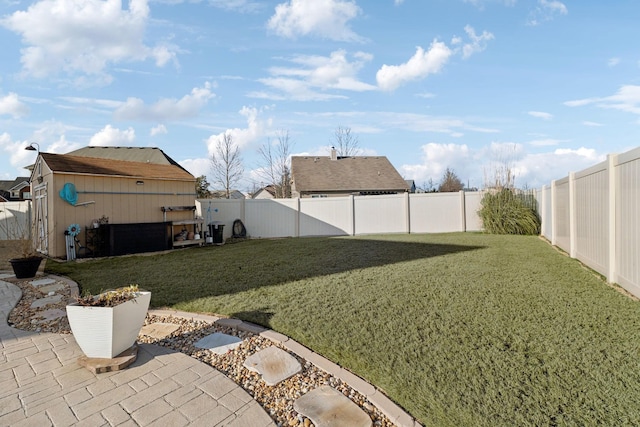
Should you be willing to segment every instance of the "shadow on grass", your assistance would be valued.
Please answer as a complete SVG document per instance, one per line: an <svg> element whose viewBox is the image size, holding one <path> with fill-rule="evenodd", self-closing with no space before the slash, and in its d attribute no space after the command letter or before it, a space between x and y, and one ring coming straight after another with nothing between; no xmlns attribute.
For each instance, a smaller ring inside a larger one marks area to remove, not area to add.
<svg viewBox="0 0 640 427"><path fill-rule="evenodd" d="M269 240L249 240L219 247L213 246L185 249L154 255L117 257L80 263L46 264L51 272L67 275L80 284L81 288L96 292L136 282L142 288L152 291L152 307L172 306L180 302L186 302L201 298L242 292L252 289L277 285L288 282L417 260L461 253L481 249L485 246L437 243L428 242L428 237L412 235L395 235L376 238L343 237L337 238L296 238Z"/></svg>
<svg viewBox="0 0 640 427"><path fill-rule="evenodd" d="M230 317L250 322L256 324L265 326L270 327L270 321L275 314L265 308L255 310L247 311L241 311L235 312L230 314Z"/></svg>

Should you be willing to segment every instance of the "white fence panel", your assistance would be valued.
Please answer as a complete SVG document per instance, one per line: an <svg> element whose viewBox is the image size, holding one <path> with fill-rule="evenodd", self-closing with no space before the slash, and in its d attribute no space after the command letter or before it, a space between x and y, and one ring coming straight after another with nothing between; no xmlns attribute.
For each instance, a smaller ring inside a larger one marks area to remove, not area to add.
<svg viewBox="0 0 640 427"><path fill-rule="evenodd" d="M618 183L616 203L616 264L618 283L636 295L640 297L640 148L639 148L618 156L615 176Z"/></svg>
<svg viewBox="0 0 640 427"><path fill-rule="evenodd" d="M403 233L408 232L408 215L407 208L408 194L400 194L396 195L372 196L360 196L354 197L355 234Z"/></svg>
<svg viewBox="0 0 640 427"><path fill-rule="evenodd" d="M215 221L220 221L224 223L223 236L225 239L231 237L233 233L232 225L235 220L243 218L244 200L236 199L198 199L196 202L197 213L205 220L205 232L208 228L208 223Z"/></svg>
<svg viewBox="0 0 640 427"><path fill-rule="evenodd" d="M333 197L331 198L306 198L300 199L300 203L299 236L324 236L349 235L354 234L353 197Z"/></svg>
<svg viewBox="0 0 640 427"><path fill-rule="evenodd" d="M576 173L571 173L568 177L552 182L550 202L543 195L544 203L540 211L543 219L543 234L547 236L550 221L552 244L562 248L591 268L605 276L609 282L617 283L636 296L640 296L640 193L640 147L626 153L609 155L606 161ZM545 195L546 187L541 191Z"/></svg>
<svg viewBox="0 0 640 427"><path fill-rule="evenodd" d="M462 231L484 231L483 227L482 220L478 212L481 208L481 203L484 193L482 192L464 192L465 202L465 214L466 230Z"/></svg>
<svg viewBox="0 0 640 427"><path fill-rule="evenodd" d="M449 232L462 231L462 215L461 198L460 193L427 193L423 194L412 194L410 200L410 207L411 233L426 233Z"/></svg>
<svg viewBox="0 0 640 427"><path fill-rule="evenodd" d="M571 248L570 235L570 204L569 177L556 181L552 184L555 188L554 203L554 212L553 217L554 225L554 229L552 241L556 245L569 253Z"/></svg>
<svg viewBox="0 0 640 427"><path fill-rule="evenodd" d="M278 237L293 237L297 236L298 222L298 199L254 199L245 201L245 218L244 223L249 237L269 238Z"/></svg>
<svg viewBox="0 0 640 427"><path fill-rule="evenodd" d="M0 202L0 240L16 240L24 238L30 238L30 220L30 201L22 201L18 202Z"/></svg>
<svg viewBox="0 0 640 427"><path fill-rule="evenodd" d="M607 161L599 164L575 174L575 196L574 200L575 212L574 218L575 222L575 257L595 270L606 276L608 271L609 245L609 186Z"/></svg>

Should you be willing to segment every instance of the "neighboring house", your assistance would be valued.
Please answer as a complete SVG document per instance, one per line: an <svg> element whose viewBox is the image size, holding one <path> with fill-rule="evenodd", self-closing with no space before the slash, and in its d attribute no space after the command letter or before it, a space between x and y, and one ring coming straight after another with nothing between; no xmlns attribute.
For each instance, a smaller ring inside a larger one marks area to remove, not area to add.
<svg viewBox="0 0 640 427"><path fill-rule="evenodd" d="M292 197L327 197L353 195L366 195L395 194L409 191L408 185L385 156L362 156L340 157L336 155L336 149L332 149L330 157L294 156L291 160L292 188Z"/></svg>
<svg viewBox="0 0 640 427"><path fill-rule="evenodd" d="M4 200L7 201L18 201L29 200L31 197L31 192L30 188L29 177L19 177L15 179L7 181L0 181L0 201Z"/></svg>
<svg viewBox="0 0 640 427"><path fill-rule="evenodd" d="M224 190L216 190L211 192L211 198L218 199L226 199L226 191ZM231 190L229 195L229 199L245 199L246 197L243 193L238 190Z"/></svg>
<svg viewBox="0 0 640 427"><path fill-rule="evenodd" d="M405 180L406 183L409 188L409 192L412 193L416 193L416 185L414 180Z"/></svg>
<svg viewBox="0 0 640 427"><path fill-rule="evenodd" d="M195 177L158 149L122 149L112 147L87 147L97 157L40 153L33 166L30 180L33 184L33 210L36 242L39 250L53 257L64 257L66 253L65 230L72 224L80 224L82 231L78 238L84 245L87 229L91 231L93 219L108 218L108 225L109 255L138 252L171 247L172 231L167 222L193 220L195 211L180 209L163 212L162 207L195 207ZM145 153L146 157L135 157L137 161L127 161L110 157L114 152Z"/></svg>
<svg viewBox="0 0 640 427"><path fill-rule="evenodd" d="M273 185L270 185L263 187L258 190L252 195L252 199L272 199L276 198L276 190L274 186Z"/></svg>

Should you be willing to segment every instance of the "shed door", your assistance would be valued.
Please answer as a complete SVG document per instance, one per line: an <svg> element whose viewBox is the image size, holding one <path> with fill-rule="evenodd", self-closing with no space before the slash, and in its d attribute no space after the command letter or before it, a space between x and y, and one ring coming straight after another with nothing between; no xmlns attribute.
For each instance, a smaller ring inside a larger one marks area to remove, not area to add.
<svg viewBox="0 0 640 427"><path fill-rule="evenodd" d="M36 250L44 254L48 254L48 223L47 200L47 182L37 185L33 190L34 209L35 211L34 219L35 241Z"/></svg>

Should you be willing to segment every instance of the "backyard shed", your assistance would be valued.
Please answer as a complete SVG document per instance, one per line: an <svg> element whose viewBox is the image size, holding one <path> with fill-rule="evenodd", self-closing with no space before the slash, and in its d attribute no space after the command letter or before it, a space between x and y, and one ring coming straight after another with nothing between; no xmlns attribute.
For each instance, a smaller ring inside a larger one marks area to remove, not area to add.
<svg viewBox="0 0 640 427"><path fill-rule="evenodd" d="M40 153L33 166L31 178L33 198L33 212L36 244L39 251L53 257L64 257L66 253L65 231L72 224L79 224L82 230L77 239L89 248L90 253L98 252L102 255L115 255L166 249L172 247L172 222L194 220L194 209L174 210L169 218L162 207L195 205L195 177L158 149L154 148L129 149L108 146L108 149L86 150L81 155ZM123 160L131 152L135 161ZM114 157L114 153L121 153L120 158Z"/></svg>

